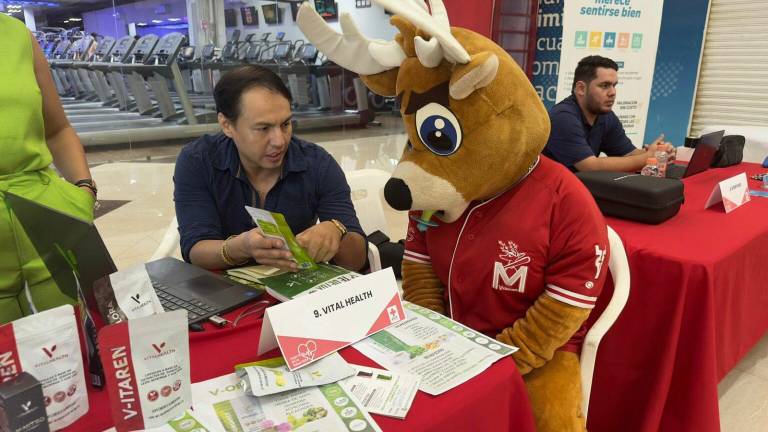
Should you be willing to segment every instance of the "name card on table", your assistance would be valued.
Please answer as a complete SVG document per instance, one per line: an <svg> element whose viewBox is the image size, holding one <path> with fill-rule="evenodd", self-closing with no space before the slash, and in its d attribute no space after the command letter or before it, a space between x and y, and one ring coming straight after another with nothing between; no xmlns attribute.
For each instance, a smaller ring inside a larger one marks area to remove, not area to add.
<svg viewBox="0 0 768 432"><path fill-rule="evenodd" d="M721 201L722 200L726 213L729 213L745 203L750 201L750 197L749 192L746 173L742 173L717 183L704 207L707 208Z"/></svg>
<svg viewBox="0 0 768 432"><path fill-rule="evenodd" d="M387 268L311 294L295 298L287 302L268 308L265 313L259 344L258 355L279 346L290 371L313 362L403 320L405 316L396 280L391 268Z"/></svg>

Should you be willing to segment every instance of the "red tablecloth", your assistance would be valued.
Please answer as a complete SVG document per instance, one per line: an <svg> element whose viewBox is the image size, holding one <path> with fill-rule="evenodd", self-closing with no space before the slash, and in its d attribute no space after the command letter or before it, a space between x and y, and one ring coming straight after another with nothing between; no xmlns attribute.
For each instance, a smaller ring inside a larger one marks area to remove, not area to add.
<svg viewBox="0 0 768 432"><path fill-rule="evenodd" d="M401 420L373 414L375 421L385 431L523 431L535 431L530 404L523 381L510 356L497 362L482 374L447 392L435 397L419 391L405 420ZM192 382L203 381L233 372L233 365L255 360L262 321L253 317L244 317L236 328L217 328L205 323L206 332L190 333L191 376ZM112 426L107 392L89 388L89 413L64 431L100 432ZM375 363L352 348L346 348L340 352L346 360L354 364L377 367ZM238 310L226 315L232 320L242 311ZM280 354L275 350L264 357L272 357Z"/></svg>
<svg viewBox="0 0 768 432"><path fill-rule="evenodd" d="M611 218L607 220L623 240L631 269L631 291L626 307L599 347L587 426L591 432L612 431L720 431L717 384L763 335L768 327L768 198L754 197L744 206L726 215L722 203L705 210L704 205L715 185L720 181L745 171L749 175L768 171L755 164L742 164L733 167L710 170L683 180L685 185L685 202L677 216L659 225L647 225ZM748 179L750 189L760 189L760 182Z"/></svg>

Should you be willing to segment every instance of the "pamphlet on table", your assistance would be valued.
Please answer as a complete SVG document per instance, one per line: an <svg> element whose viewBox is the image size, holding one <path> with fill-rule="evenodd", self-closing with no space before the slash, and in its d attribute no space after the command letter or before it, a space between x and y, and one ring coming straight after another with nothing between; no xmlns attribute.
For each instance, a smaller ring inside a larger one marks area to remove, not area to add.
<svg viewBox="0 0 768 432"><path fill-rule="evenodd" d="M276 275L285 272L277 268L265 265L258 264L255 265L231 268L226 270L225 273L228 276L232 276L255 282L259 282L263 278Z"/></svg>
<svg viewBox="0 0 768 432"><path fill-rule="evenodd" d="M351 366L337 353L333 353L325 358L293 372L289 371L285 364L275 367L255 366L248 366L238 369L236 373L244 382L246 393L255 396L263 396L287 391L295 389L332 383L351 376L355 374L355 369Z"/></svg>
<svg viewBox="0 0 768 432"><path fill-rule="evenodd" d="M273 432L298 429L304 432L336 431L343 432L372 432L381 430L356 398L337 383L305 388L257 398L246 393L235 373L194 384L192 388L195 415L229 432Z"/></svg>
<svg viewBox="0 0 768 432"><path fill-rule="evenodd" d="M133 432L225 432L223 429L206 421L198 415L190 410L188 410L181 416L172 420L161 426L149 429L137 430ZM115 432L115 427L106 431L104 432Z"/></svg>
<svg viewBox="0 0 768 432"><path fill-rule="evenodd" d="M432 395L439 395L463 383L481 373L498 360L515 352L517 348L503 344L444 316L430 310L408 302L403 302L406 312L406 319L353 345L353 347L388 370L397 372L408 373L420 376L422 380L419 389Z"/></svg>
<svg viewBox="0 0 768 432"><path fill-rule="evenodd" d="M413 402L421 380L420 376L404 373L400 373L357 365L353 365L357 372L351 377L339 382L346 390L357 398L368 412L402 419L406 416Z"/></svg>
<svg viewBox="0 0 768 432"><path fill-rule="evenodd" d="M259 280L266 288L267 293L281 301L287 301L297 297L318 292L330 287L344 283L361 276L360 274L345 269L334 265L326 264L317 264L317 269L309 269L296 272L285 272L277 275L264 277Z"/></svg>

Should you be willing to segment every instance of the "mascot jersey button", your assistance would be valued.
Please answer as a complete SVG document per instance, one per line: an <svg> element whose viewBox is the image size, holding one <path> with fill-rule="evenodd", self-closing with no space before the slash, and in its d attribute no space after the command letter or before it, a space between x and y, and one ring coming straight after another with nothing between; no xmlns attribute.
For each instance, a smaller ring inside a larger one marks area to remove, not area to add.
<svg viewBox="0 0 768 432"><path fill-rule="evenodd" d="M470 240L474 240L475 239L475 235L474 234L470 234L466 237Z"/></svg>

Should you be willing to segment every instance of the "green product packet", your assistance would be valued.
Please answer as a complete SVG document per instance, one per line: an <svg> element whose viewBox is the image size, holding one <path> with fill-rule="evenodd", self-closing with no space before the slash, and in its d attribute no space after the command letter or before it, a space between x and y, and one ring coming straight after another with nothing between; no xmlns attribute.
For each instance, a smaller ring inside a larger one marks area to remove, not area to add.
<svg viewBox="0 0 768 432"><path fill-rule="evenodd" d="M298 244L287 222L282 214L273 212L272 215L278 223L278 227L282 236L286 241L289 248L301 269L316 269L317 265L308 255L306 251Z"/></svg>
<svg viewBox="0 0 768 432"><path fill-rule="evenodd" d="M187 412L183 417L173 420L169 421L168 424L174 431L179 432L208 432L209 430L202 425L194 418Z"/></svg>
<svg viewBox="0 0 768 432"><path fill-rule="evenodd" d="M270 368L275 368L286 365L285 361L283 357L275 357L273 358L266 359L253 362L239 364L235 365L235 371L239 371L241 369L252 366L258 366Z"/></svg>
<svg viewBox="0 0 768 432"><path fill-rule="evenodd" d="M294 259L300 269L313 269L317 268L317 264L312 260L304 249L297 243L294 235L284 216L281 213L273 212L246 206L246 210L262 231L265 236L276 238L283 240L292 254Z"/></svg>

